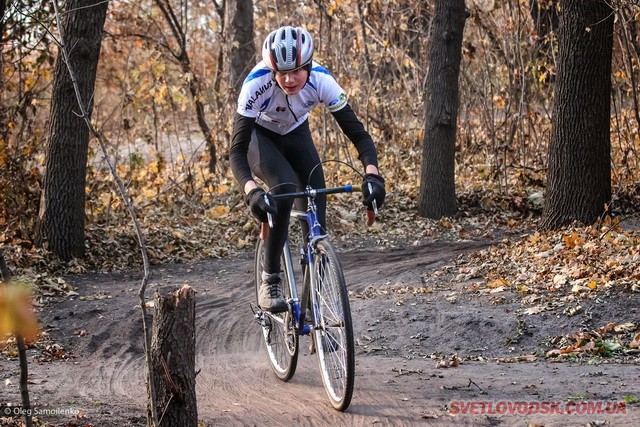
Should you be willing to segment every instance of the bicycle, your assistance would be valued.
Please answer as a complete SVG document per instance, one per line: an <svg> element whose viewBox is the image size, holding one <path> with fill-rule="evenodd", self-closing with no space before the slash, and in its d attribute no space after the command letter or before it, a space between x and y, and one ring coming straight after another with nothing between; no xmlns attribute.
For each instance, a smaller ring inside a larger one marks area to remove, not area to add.
<svg viewBox="0 0 640 427"><path fill-rule="evenodd" d="M303 242L300 254L303 282L302 293L298 293L295 270L289 238L285 241L282 257L284 269L282 290L288 305L288 311L281 313L272 313L261 310L256 303L254 311L255 318L260 322L269 360L275 375L284 382L290 380L295 373L299 352L299 336L311 335L311 350L316 352L324 387L333 407L340 411L347 410L353 394L355 367L354 341L347 287L337 255L318 223L315 199L318 195L325 194L349 193L360 190L359 186L346 185L339 187L316 189L307 186L303 191L271 195L276 200L283 198L307 198L307 212L292 209L290 218L300 220L303 228ZM257 295L263 269L265 223L255 250L255 279ZM373 211L369 216L368 223L372 223Z"/></svg>

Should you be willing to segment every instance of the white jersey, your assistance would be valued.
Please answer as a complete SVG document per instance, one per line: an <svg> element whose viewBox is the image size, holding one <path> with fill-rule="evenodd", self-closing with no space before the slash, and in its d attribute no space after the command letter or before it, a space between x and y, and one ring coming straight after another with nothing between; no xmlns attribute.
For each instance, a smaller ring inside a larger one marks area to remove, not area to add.
<svg viewBox="0 0 640 427"><path fill-rule="evenodd" d="M323 103L330 112L336 112L347 104L346 94L329 72L325 68L313 61L309 79L305 86L296 95L290 96L286 95L273 79L271 70L261 61L253 69L244 81L238 100L237 112L243 116L255 118L257 124L279 134L287 134L304 122L315 107Z"/></svg>

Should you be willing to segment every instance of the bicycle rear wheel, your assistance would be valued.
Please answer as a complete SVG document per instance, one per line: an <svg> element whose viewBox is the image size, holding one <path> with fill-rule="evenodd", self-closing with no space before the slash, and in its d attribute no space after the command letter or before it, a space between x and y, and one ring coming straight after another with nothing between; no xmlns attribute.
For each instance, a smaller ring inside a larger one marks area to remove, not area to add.
<svg viewBox="0 0 640 427"><path fill-rule="evenodd" d="M278 378L284 381L290 380L295 373L298 356L298 338L290 312L279 313L269 313L263 312L261 321L262 329L262 336L270 363L275 374ZM260 239L256 245L255 256L255 272L256 302L261 281L261 276L264 264L264 241ZM283 274L282 291L285 299L289 299L291 294L287 274Z"/></svg>
<svg viewBox="0 0 640 427"><path fill-rule="evenodd" d="M320 369L324 387L334 408L341 411L346 410L350 403L352 396L354 384L355 365L354 344L351 315L346 285L343 273L336 254L330 243L325 240L318 242L314 256L313 273L316 279L316 287L313 291L312 302L318 323L313 332Z"/></svg>

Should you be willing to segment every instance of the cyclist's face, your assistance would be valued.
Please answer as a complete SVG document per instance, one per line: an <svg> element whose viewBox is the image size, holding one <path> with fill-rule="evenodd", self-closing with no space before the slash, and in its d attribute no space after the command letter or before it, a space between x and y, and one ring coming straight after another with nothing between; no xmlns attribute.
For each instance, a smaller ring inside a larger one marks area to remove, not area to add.
<svg viewBox="0 0 640 427"><path fill-rule="evenodd" d="M284 92L288 95L295 95L303 88L306 83L308 75L308 71L304 68L300 68L294 71L284 72L275 72L275 78L277 82Z"/></svg>

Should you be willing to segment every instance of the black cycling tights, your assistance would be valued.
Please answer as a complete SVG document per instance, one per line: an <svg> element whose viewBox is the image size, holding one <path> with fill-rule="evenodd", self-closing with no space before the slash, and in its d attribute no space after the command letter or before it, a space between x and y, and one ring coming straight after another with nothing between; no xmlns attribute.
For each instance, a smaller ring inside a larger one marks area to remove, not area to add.
<svg viewBox="0 0 640 427"><path fill-rule="evenodd" d="M252 172L264 182L271 190L271 194L278 194L299 191L309 184L315 188L325 188L324 174L320 166L314 169L320 162L319 156L312 139L309 127L308 120L286 135L281 135L256 125L252 135L247 156ZM278 211L274 218L274 227L270 231L265 243L265 263L264 268L267 273L276 273L281 271L280 260L289 225L290 212L292 208L293 200L278 200L277 205ZM326 196L318 196L316 200L318 220L322 228L326 229ZM306 199L296 199L296 209L306 210ZM310 176L312 169L314 173Z"/></svg>

